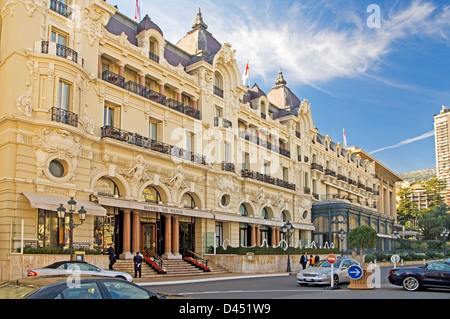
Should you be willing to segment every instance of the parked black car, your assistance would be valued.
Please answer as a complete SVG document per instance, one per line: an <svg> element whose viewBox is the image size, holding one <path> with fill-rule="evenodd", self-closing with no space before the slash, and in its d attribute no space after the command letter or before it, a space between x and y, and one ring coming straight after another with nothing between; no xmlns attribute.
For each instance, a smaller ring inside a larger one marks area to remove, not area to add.
<svg viewBox="0 0 450 319"><path fill-rule="evenodd" d="M414 291L424 288L445 288L450 289L450 258L444 261L440 261L430 262L422 266L418 267L395 268L390 270L388 279L391 284L402 286L405 290Z"/></svg>
<svg viewBox="0 0 450 319"><path fill-rule="evenodd" d="M83 276L79 277L73 276L38 276L34 277L27 277L13 281L6 282L0 285L0 299L164 299L164 298L135 284L122 279L88 276Z"/></svg>

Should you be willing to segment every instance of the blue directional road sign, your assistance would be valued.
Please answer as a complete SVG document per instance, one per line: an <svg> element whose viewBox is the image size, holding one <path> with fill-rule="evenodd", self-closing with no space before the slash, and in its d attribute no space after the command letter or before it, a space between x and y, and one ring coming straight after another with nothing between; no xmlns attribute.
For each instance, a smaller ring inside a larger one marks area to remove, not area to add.
<svg viewBox="0 0 450 319"><path fill-rule="evenodd" d="M356 280L361 278L363 274L362 268L360 266L356 265L351 265L348 269L348 273L350 278Z"/></svg>

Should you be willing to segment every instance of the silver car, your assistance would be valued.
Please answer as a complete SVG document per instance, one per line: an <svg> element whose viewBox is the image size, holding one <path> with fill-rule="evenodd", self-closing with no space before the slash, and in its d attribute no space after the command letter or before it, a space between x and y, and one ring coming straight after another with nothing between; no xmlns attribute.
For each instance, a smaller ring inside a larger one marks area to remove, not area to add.
<svg viewBox="0 0 450 319"><path fill-rule="evenodd" d="M59 261L40 269L31 269L27 271L27 276L38 276L61 275L73 274L86 275L90 275L110 277L123 279L133 283L133 277L128 273L111 270L105 270L94 265L85 262L79 261Z"/></svg>
<svg viewBox="0 0 450 319"><path fill-rule="evenodd" d="M322 260L316 264L301 271L297 275L297 281L300 285L317 284L326 284L331 285L331 265L327 260ZM350 282L350 278L348 274L348 268L352 265L360 265L360 263L355 260L348 258L338 258L334 265L334 274L333 278L334 280L333 285L336 286L343 282Z"/></svg>

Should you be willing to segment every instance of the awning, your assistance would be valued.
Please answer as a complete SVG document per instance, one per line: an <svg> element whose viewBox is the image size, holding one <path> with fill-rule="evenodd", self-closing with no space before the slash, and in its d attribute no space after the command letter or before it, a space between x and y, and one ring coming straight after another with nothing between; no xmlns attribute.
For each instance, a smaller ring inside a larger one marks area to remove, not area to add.
<svg viewBox="0 0 450 319"><path fill-rule="evenodd" d="M56 211L61 203L65 207L67 213L67 203L70 198L67 198L43 195L31 193L22 193L30 202L32 208L38 208L52 211ZM79 201L75 199L77 203L77 208L74 213L78 213L78 209L80 209L82 205L86 211L88 215L102 216L106 216L106 209L100 205L96 203L88 201Z"/></svg>

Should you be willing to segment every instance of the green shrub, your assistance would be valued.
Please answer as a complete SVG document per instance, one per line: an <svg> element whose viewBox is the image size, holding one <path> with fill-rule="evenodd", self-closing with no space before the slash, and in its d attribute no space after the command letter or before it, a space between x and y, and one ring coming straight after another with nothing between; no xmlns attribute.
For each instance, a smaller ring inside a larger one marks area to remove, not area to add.
<svg viewBox="0 0 450 319"><path fill-rule="evenodd" d="M365 256L365 262L368 263L373 262L378 259L377 258L374 254L368 254L366 255Z"/></svg>
<svg viewBox="0 0 450 319"><path fill-rule="evenodd" d="M70 254L70 249L59 248L51 247L42 247L38 248L28 247L24 247L23 249L23 253L26 254ZM86 249L88 250L77 249L72 250L75 251L84 251L86 255L100 255L102 251L98 250L94 250Z"/></svg>

